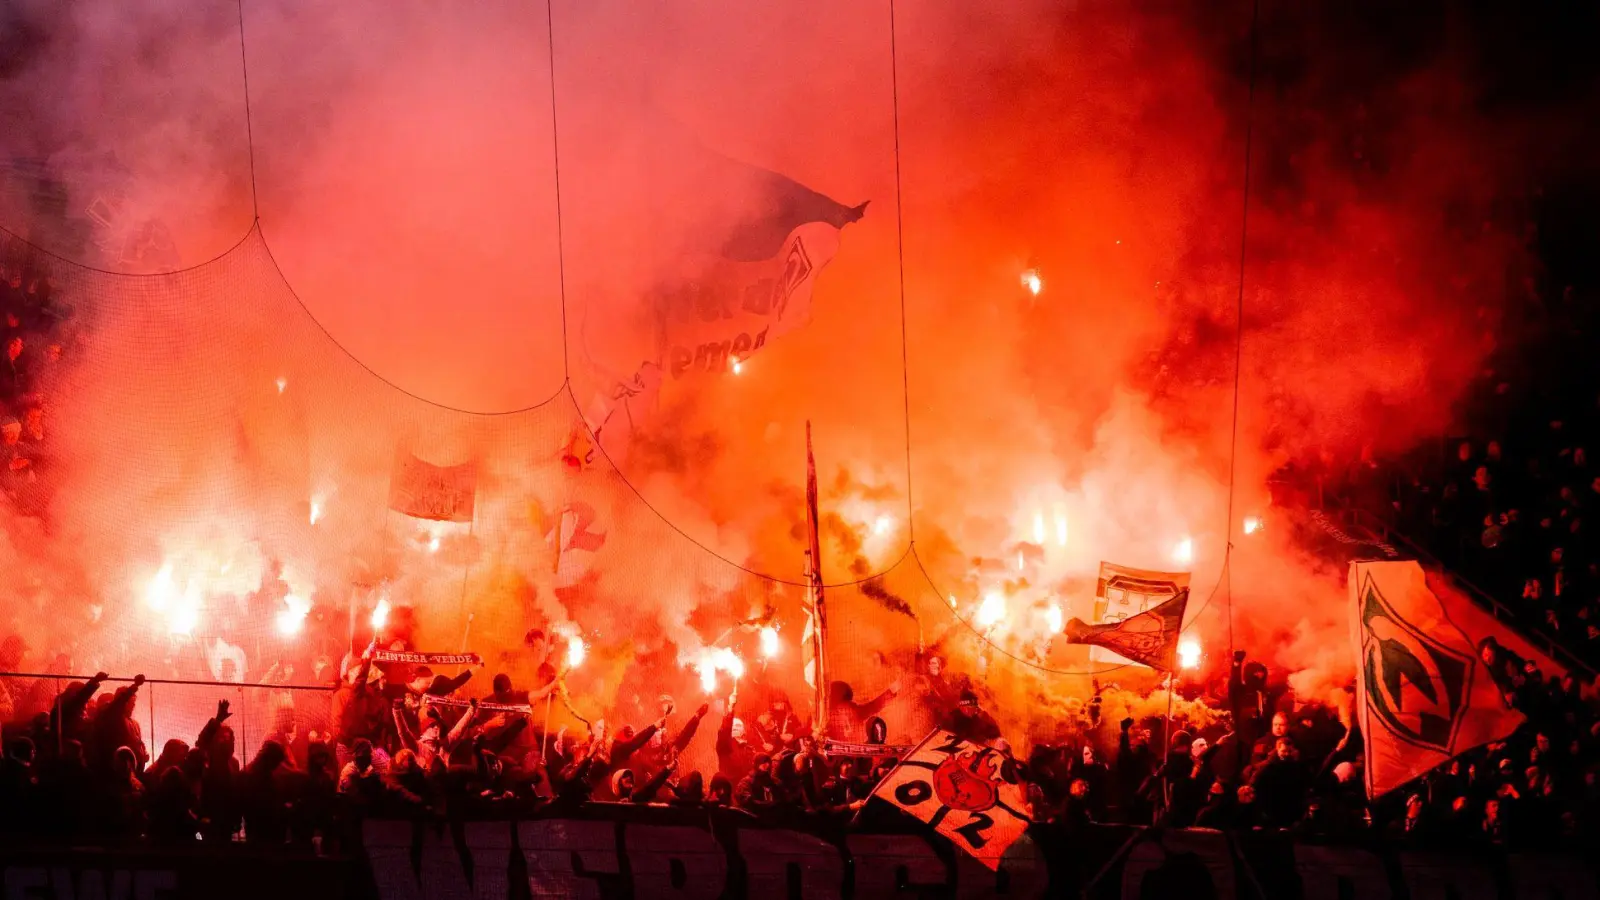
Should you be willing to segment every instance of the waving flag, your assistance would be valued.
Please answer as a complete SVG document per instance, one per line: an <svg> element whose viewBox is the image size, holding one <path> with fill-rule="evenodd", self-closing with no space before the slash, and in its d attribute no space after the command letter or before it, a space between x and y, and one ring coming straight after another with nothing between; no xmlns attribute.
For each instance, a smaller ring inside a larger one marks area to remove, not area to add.
<svg viewBox="0 0 1600 900"><path fill-rule="evenodd" d="M729 374L775 339L808 323L815 279L838 252L842 228L863 218L868 204L846 206L782 174L725 157L667 129L648 158L634 161L651 173L644 189L652 232L643 239L657 252L676 254L659 262L655 281L638 287L639 304L630 317L622 309L603 319L606 328L583 329L585 348L597 387L584 413L606 454L620 459L634 430L653 408L661 385L699 376ZM672 159L672 170L664 172L654 158ZM617 327L624 318L634 324Z"/></svg>
<svg viewBox="0 0 1600 900"><path fill-rule="evenodd" d="M1191 573L1145 570L1101 561L1091 625L1095 627L1114 625L1167 602L1189 587ZM1143 662L1121 654L1108 644L1098 641L1078 641L1092 644L1090 659L1095 662L1121 663L1127 661ZM1183 606L1179 605L1180 617Z"/></svg>
<svg viewBox="0 0 1600 900"><path fill-rule="evenodd" d="M1524 696L1539 689L1541 679L1567 672L1468 599L1452 590L1431 591L1424 569L1416 561L1352 562L1349 576L1353 640L1357 653L1357 715L1365 743L1369 796L1376 798L1399 787L1465 751L1508 737L1526 718L1519 708ZM1530 663L1541 676L1538 682L1528 670Z"/></svg>
<svg viewBox="0 0 1600 900"><path fill-rule="evenodd" d="M1026 798L1012 758L996 750L969 743L944 730L936 730L914 748L876 788L872 797L897 807L931 827L990 869L997 869L1007 849L1028 827Z"/></svg>
<svg viewBox="0 0 1600 900"><path fill-rule="evenodd" d="M1189 588L1183 588L1173 597L1155 606L1121 620L1098 625L1089 625L1076 618L1070 619L1064 630L1069 643L1088 644L1104 648L1127 660L1163 671L1172 671L1175 667L1177 647L1189 594Z"/></svg>
<svg viewBox="0 0 1600 900"><path fill-rule="evenodd" d="M809 419L806 426L807 475L806 480L807 560L808 592L810 601L807 618L803 655L808 684L814 688L814 721L826 723L828 719L826 681L827 671L825 651L826 613L822 575L820 569L820 523L816 467L813 452Z"/></svg>
<svg viewBox="0 0 1600 900"><path fill-rule="evenodd" d="M394 511L416 518L438 521L471 522L474 516L477 468L473 461L452 466L439 466L426 462L405 450L397 453L391 477L389 505Z"/></svg>

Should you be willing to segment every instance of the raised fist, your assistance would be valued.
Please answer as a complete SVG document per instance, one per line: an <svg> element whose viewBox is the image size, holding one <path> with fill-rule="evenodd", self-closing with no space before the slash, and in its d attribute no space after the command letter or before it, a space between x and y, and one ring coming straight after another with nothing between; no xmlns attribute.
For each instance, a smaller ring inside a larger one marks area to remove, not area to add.
<svg viewBox="0 0 1600 900"><path fill-rule="evenodd" d="M96 673L91 680L92 681L97 683L106 681L110 676L105 672L101 671Z"/></svg>
<svg viewBox="0 0 1600 900"><path fill-rule="evenodd" d="M136 674L133 680L134 687L142 686L145 682L145 676L142 674Z"/></svg>
<svg viewBox="0 0 1600 900"><path fill-rule="evenodd" d="M1120 721L1120 729L1125 732L1132 728L1135 723L1134 719L1130 717L1127 717Z"/></svg>
<svg viewBox="0 0 1600 900"><path fill-rule="evenodd" d="M1235 663L1241 663L1246 659L1246 654L1244 650L1235 650L1233 654L1233 659Z"/></svg>
<svg viewBox="0 0 1600 900"><path fill-rule="evenodd" d="M710 708L709 703L702 703L697 710L696 717L702 718L708 714Z"/></svg>

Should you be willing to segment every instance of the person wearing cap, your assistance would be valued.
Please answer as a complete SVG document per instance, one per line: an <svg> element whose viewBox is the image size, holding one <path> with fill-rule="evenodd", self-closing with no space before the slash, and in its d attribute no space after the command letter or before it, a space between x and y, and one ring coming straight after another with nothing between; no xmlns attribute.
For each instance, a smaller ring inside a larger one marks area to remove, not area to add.
<svg viewBox="0 0 1600 900"><path fill-rule="evenodd" d="M771 809L776 805L777 798L772 771L772 757L762 752L754 757L750 773L739 783L734 795L735 806L753 812Z"/></svg>

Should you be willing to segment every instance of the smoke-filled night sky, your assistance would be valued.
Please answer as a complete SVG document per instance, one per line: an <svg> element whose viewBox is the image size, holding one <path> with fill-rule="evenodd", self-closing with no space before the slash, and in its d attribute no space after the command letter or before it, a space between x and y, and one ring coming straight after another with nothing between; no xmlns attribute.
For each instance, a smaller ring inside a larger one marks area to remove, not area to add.
<svg viewBox="0 0 1600 900"><path fill-rule="evenodd" d="M1547 186L1588 182L1593 64L1580 61L1595 13L1493 18L1446 4L1262 4L1253 52L1250 3L898 3L899 160L887 6L830 0L799 4L553 2L553 40L542 4L305 3L247 0L243 12L252 142L247 137L238 7L230 1L74 4L13 0L0 6L0 156L41 161L67 186L67 219L105 192L124 192L124 215L163 223L185 268L234 248L255 218L285 284L278 307L242 310L256 292L194 287L209 307L143 360L210 379L205 398L256 397L281 375L270 358L228 358L214 335L285 315L311 355L348 355L420 401L477 413L524 410L559 394L568 375L579 410L619 370L614 348L638 343L648 290L678 273L703 196L680 174L710 152L782 173L848 206L871 201L817 280L809 324L772 342L739 373L670 381L616 466L637 493L616 502L611 528L649 533L584 600L553 600L548 579L524 574L535 600L505 603L503 635L572 622L618 655L705 643L750 611L696 543L760 574L800 580L805 421L813 423L822 488L825 577L844 582L892 567L912 540L933 581L889 580L966 606L1006 582L1017 609L1055 602L1082 616L1099 560L1174 570L1179 543L1192 542L1195 632L1211 648L1246 645L1320 695L1351 673L1340 582L1275 529L1266 482L1283 464L1398 451L1448 431L1456 398L1505 339L1521 281L1547 262L1502 211ZM289 501L378 495L389 476L388 446L362 446L358 415L308 439L314 461L299 487L238 493L220 537L197 537L193 496L128 463L170 439L167 461L206 484L249 482L253 455L213 458L205 435L158 431L131 454L98 430L105 414L174 399L96 379L95 342L125 349L114 313L95 317L61 430L93 446L63 466L57 500L68 526L51 536L13 526L6 567L35 574L35 592L94 593L97 606L123 604L177 543L213 540L252 545L244 592L273 557L317 588L351 580L381 515L299 544L260 537ZM485 530L459 552L387 563L386 576L456 643L460 565L519 539ZM465 416L435 427L449 461L497 453L500 485L559 480L559 433L528 448ZM68 226L10 195L2 224L63 257L124 272ZM258 398L229 408L246 434L298 426ZM1251 135L1248 235L1240 268L1247 132ZM83 512L113 502L139 509L138 521ZM1220 574L1228 540L1235 542L1229 597ZM1243 342L1235 396L1235 335L1242 307ZM425 612L436 594L449 597L449 617ZM30 636L20 597L9 626ZM1242 536L1243 516L1265 517L1260 533ZM1019 279L1031 268L1043 281L1037 297ZM538 456L519 470L505 448Z"/></svg>

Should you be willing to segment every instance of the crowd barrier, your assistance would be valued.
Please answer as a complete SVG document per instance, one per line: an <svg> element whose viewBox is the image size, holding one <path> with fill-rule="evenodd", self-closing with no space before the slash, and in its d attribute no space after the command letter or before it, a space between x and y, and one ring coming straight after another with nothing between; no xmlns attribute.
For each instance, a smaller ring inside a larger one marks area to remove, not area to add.
<svg viewBox="0 0 1600 900"><path fill-rule="evenodd" d="M759 821L740 812L592 804L574 815L446 824L370 819L362 828L363 849L343 859L261 853L242 845L180 850L0 849L7 900L184 900L221 897L284 900L501 900L505 898L754 898L758 900L900 897L947 898L1143 898L1311 900L1410 898L1414 900L1588 900L1600 896L1600 881L1588 858L1555 852L1502 852L1488 847L1447 852L1411 849L1382 842L1322 844L1275 832L1225 832L1106 826L1036 826L1012 845L995 871L888 809L864 827Z"/></svg>

